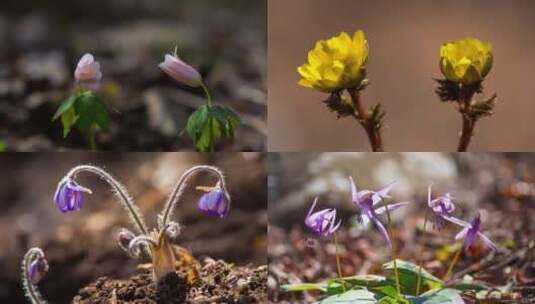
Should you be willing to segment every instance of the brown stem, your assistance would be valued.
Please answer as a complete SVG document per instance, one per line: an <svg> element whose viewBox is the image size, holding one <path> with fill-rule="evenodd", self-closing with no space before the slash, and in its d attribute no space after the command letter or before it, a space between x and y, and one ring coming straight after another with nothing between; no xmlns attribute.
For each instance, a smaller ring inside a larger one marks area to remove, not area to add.
<svg viewBox="0 0 535 304"><path fill-rule="evenodd" d="M474 133L474 129L476 124L476 120L469 115L471 111L471 101L475 92L472 91L464 94L461 93L461 96L458 102L460 107L460 112L462 116L462 125L461 138L460 136L457 152L466 152Z"/></svg>
<svg viewBox="0 0 535 304"><path fill-rule="evenodd" d="M370 120L369 113L364 107L361 100L359 92L357 89L347 89L350 95L355 109L358 115L353 114L354 118L358 121L365 130L367 134L373 152L384 152L381 134L379 129L375 128L374 124Z"/></svg>

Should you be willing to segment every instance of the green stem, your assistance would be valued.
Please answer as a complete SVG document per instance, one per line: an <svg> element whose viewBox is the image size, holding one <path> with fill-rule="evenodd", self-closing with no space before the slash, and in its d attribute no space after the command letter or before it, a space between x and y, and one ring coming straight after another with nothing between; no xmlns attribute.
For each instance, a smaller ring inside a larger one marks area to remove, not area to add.
<svg viewBox="0 0 535 304"><path fill-rule="evenodd" d="M335 246L335 251L337 270L338 276L341 282L344 291L345 293L345 285L342 279L343 277L341 269L341 267L339 255L339 251L337 238L337 234L335 233L334 232L333 238Z"/></svg>
<svg viewBox="0 0 535 304"><path fill-rule="evenodd" d="M421 282L421 275L423 259L423 249L420 253L419 262L419 266L417 282L416 296L419 296L420 292ZM424 217L423 232L425 235L428 216L428 210L426 207L426 211Z"/></svg>
<svg viewBox="0 0 535 304"><path fill-rule="evenodd" d="M212 106L212 98L210 93L207 87L204 83L204 82L200 84L202 85L200 85L204 92L206 96L207 100L208 106Z"/></svg>
<svg viewBox="0 0 535 304"><path fill-rule="evenodd" d="M446 273L444 277L443 276L443 281L446 281L449 277L455 265L458 261L463 250L462 251L463 247L462 244L457 251L455 256L454 258L450 264Z"/></svg>
<svg viewBox="0 0 535 304"><path fill-rule="evenodd" d="M209 122L209 131L210 145L209 150L210 152L214 152L214 147L213 128L213 121L210 115L209 117L210 121ZM210 93L206 85L202 81L201 85L200 85L206 95L208 108L212 107L212 98Z"/></svg>
<svg viewBox="0 0 535 304"><path fill-rule="evenodd" d="M87 134L90 150L94 152L95 150L96 152L96 144L95 139L94 128L91 126L88 131Z"/></svg>
<svg viewBox="0 0 535 304"><path fill-rule="evenodd" d="M393 259L395 276L396 282L396 289L399 296L401 296L401 294L399 276L397 265L397 259L395 243L392 226L390 214L390 212L386 205L385 206L388 223L388 232L392 241L392 243L391 254Z"/></svg>

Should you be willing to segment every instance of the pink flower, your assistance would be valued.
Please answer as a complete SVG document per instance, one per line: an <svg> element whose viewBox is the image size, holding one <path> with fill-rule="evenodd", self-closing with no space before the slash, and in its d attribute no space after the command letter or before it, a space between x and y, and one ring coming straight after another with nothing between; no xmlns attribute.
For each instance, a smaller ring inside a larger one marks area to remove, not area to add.
<svg viewBox="0 0 535 304"><path fill-rule="evenodd" d="M74 73L75 79L79 82L89 82L98 81L102 78L102 74L100 70L100 64L96 61L94 59L93 55L86 53L82 57L78 63L76 69Z"/></svg>
<svg viewBox="0 0 535 304"><path fill-rule="evenodd" d="M162 70L168 75L178 82L193 87L197 87L202 85L202 77L199 72L176 56L175 56L166 53L164 62L161 63L157 66Z"/></svg>

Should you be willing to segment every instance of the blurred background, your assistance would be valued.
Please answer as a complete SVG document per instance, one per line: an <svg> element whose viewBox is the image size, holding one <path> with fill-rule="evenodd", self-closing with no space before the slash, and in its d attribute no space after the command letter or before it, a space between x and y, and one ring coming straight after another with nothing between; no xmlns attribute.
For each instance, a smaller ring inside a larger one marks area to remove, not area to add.
<svg viewBox="0 0 535 304"><path fill-rule="evenodd" d="M61 103L70 93L74 85L73 72L78 61L84 53L91 52L101 64L103 75L101 93L112 118L112 124L109 131L99 133L97 140L100 150L127 151L160 151L193 150L189 137L178 134L184 129L188 115L205 102L202 90L178 85L156 67L177 45L181 58L200 70L216 102L231 107L241 115L243 124L237 129L235 144L221 143L218 150L251 151L265 150L266 129L266 0L228 0L112 0L108 1L66 0L45 1L37 0L2 0L0 4L0 122L0 150L27 151L87 149L85 139L76 131L63 140L60 121L51 122L51 118Z"/></svg>
<svg viewBox="0 0 535 304"><path fill-rule="evenodd" d="M338 216L343 222L337 233L342 269L344 276L363 274L382 274L381 265L391 259L389 250L383 238L374 226L366 227L355 222L357 210L351 201L348 175L353 177L359 190L368 189L375 190L393 181L397 181L391 193L392 201L409 201L410 205L392 212L395 241L399 257L415 263L421 257L427 270L435 275L442 276L454 254L453 238L460 228L452 224L440 232L432 229L430 224L423 234L423 225L428 186L432 183L433 197L449 192L455 198L456 208L454 216L469 221L480 211L482 220L482 231L505 251L501 254L491 253L479 242L462 255L454 273L464 273L497 286L509 285L510 292L520 292L523 297L533 296L532 287L535 283L535 183L535 154L467 153L270 153L268 165L269 212L268 245L269 271L268 282L270 301L274 303L309 303L319 298L319 293L282 293L279 285L302 282L319 282L336 277L335 246L329 239L315 237L303 222L315 197L319 198L316 211L327 208L336 208Z"/></svg>
<svg viewBox="0 0 535 304"><path fill-rule="evenodd" d="M124 184L141 210L149 227L156 227L156 214L161 211L174 185L184 171L195 165L204 164L218 166L226 175L230 194L232 198L232 207L228 217L223 220L205 216L197 209L197 201L201 194L194 186L213 186L217 180L212 176L200 173L193 179L175 213L175 219L185 226L178 245L188 248L196 258L208 256L241 266L248 265L265 265L267 261L266 252L267 200L265 154L257 153L220 153L211 155L191 153L138 153L118 154L78 153L0 154L0 165L5 180L0 185L0 303L24 303L20 279L20 262L26 250L33 246L42 246L50 263L50 272L39 285L44 297L55 303L68 303L80 288L104 275L114 279L125 279L138 272L136 265L140 262L130 258L118 246L116 237L121 227L134 229L122 207L110 190L109 186L90 173L81 173L77 179L79 183L93 190L93 195L85 195L85 203L81 211L63 214L54 206L53 197L57 184L72 167L82 164L90 164L102 167Z"/></svg>
<svg viewBox="0 0 535 304"><path fill-rule="evenodd" d="M530 151L535 149L535 138L530 125L535 108L535 88L532 84L532 75L535 65L532 55L535 51L534 19L535 1L521 0L511 3L498 0L446 1L335 0L331 1L311 0L271 0L268 4L269 35L268 39L269 85L269 151L369 151L369 146L365 133L352 118L337 120L321 101L326 99L327 95L296 85L300 78L296 70L307 59L307 53L318 40L337 35L342 31L353 32L358 29L364 30L370 46L368 73L371 84L363 93L363 101L368 105L381 102L388 113L383 137L386 149L392 151L455 151L462 120L454 105L440 103L434 92L436 85L432 78L442 77L438 66L440 45L445 42L470 36L491 42L494 47L494 67L484 83L486 96L498 93L498 103L494 115L479 122L470 149L474 151Z"/></svg>

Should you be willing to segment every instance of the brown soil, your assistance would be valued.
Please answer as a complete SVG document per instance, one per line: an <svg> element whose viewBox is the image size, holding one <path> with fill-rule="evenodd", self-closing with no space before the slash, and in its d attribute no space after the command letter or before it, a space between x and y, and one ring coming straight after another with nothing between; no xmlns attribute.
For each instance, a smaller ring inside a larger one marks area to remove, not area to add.
<svg viewBox="0 0 535 304"><path fill-rule="evenodd" d="M162 303L263 303L267 300L267 266L260 266L255 268L247 266L243 267L236 267L221 260L214 260L206 257L201 263L199 278L194 284L187 284L188 271L181 269L176 273L170 274L161 281L157 289L150 269L144 265L140 266L140 273L126 280L117 280L101 277L86 287L82 288L72 302L76 304L131 303L143 304Z"/></svg>

